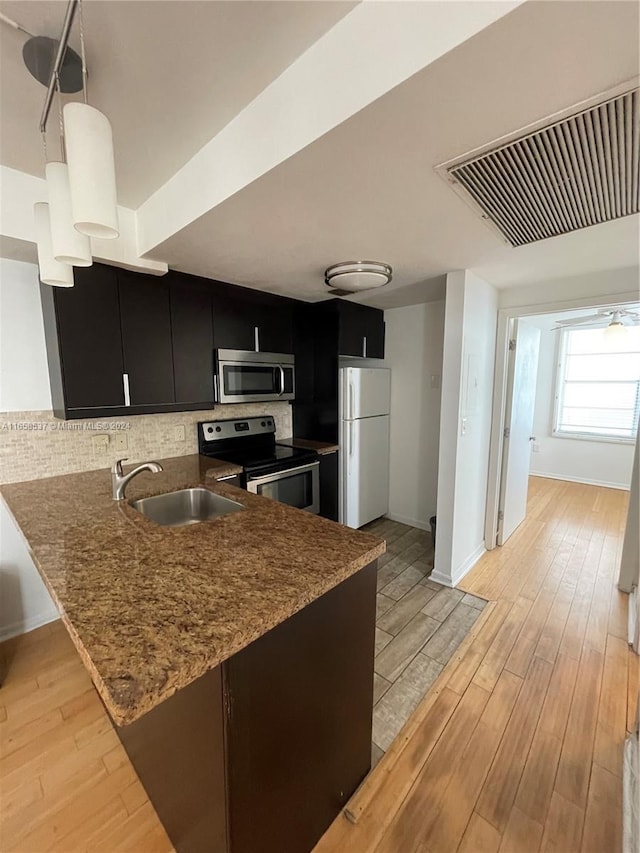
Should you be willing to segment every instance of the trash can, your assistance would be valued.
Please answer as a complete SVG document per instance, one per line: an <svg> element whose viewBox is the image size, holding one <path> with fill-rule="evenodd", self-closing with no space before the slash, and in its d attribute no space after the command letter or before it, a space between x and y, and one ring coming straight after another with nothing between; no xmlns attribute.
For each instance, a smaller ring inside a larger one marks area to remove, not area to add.
<svg viewBox="0 0 640 853"><path fill-rule="evenodd" d="M429 519L430 524L433 543L434 548L435 548L436 538L436 516L434 516Z"/></svg>

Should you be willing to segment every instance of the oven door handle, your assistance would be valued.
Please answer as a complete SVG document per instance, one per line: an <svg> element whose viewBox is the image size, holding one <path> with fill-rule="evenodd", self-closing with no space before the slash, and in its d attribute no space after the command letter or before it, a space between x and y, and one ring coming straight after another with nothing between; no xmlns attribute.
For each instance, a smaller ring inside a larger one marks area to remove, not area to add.
<svg viewBox="0 0 640 853"><path fill-rule="evenodd" d="M247 483L251 483L257 485L269 483L283 478L288 475L292 475L301 474L314 469L319 468L320 462L318 460L311 463L272 473L273 474L255 477L247 476Z"/></svg>
<svg viewBox="0 0 640 853"><path fill-rule="evenodd" d="M279 371L280 383L280 389L278 393L279 398L284 395L285 389L285 375L283 366L280 364L277 365Z"/></svg>

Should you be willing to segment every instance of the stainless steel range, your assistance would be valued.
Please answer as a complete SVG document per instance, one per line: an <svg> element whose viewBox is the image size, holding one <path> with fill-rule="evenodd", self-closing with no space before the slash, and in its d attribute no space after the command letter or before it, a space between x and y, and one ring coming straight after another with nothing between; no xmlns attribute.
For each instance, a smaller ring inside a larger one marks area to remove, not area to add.
<svg viewBox="0 0 640 853"><path fill-rule="evenodd" d="M241 485L249 491L313 513L319 513L319 459L314 451L276 444L275 435L276 428L273 417L267 415L259 417L198 422L198 441L200 454L234 463L242 467Z"/></svg>

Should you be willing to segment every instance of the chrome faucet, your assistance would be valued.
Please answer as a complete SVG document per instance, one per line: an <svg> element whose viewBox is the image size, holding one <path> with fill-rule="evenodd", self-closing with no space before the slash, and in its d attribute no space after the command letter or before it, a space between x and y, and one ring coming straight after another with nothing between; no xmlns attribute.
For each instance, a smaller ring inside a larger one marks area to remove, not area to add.
<svg viewBox="0 0 640 853"><path fill-rule="evenodd" d="M112 480L112 494L113 500L119 500L124 499L126 486L133 478L145 470L154 473L158 473L163 470L161 465L156 462L145 462L134 469L127 474L123 474L122 463L128 460L124 458L115 462L111 470Z"/></svg>

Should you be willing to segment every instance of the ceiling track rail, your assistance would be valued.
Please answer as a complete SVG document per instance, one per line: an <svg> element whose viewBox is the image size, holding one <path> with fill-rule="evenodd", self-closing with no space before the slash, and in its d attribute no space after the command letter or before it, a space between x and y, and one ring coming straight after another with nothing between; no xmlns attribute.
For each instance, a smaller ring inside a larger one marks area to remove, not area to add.
<svg viewBox="0 0 640 853"><path fill-rule="evenodd" d="M56 89L58 77L62 67L69 39L74 18L80 0L69 0L66 11L61 34L53 66L51 72L39 127L41 133L45 133L49 114Z"/></svg>

